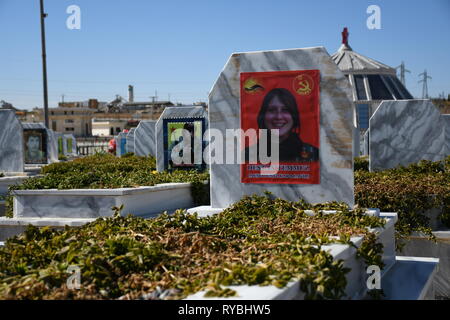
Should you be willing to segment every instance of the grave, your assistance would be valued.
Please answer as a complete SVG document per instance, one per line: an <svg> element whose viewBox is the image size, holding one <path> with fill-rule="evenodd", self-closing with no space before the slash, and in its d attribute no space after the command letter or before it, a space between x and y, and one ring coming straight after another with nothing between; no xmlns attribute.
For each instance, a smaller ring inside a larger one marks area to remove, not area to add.
<svg viewBox="0 0 450 320"><path fill-rule="evenodd" d="M129 153L134 153L134 144L135 128L131 128L126 136L126 152Z"/></svg>
<svg viewBox="0 0 450 320"><path fill-rule="evenodd" d="M156 157L156 148L155 129L156 121L152 120L144 120L140 122L135 131L134 148L134 153L138 156L147 156Z"/></svg>
<svg viewBox="0 0 450 320"><path fill-rule="evenodd" d="M207 127L207 111L201 106L184 106L180 107L166 107L156 124L156 153L157 171L162 171L176 169L196 169L203 170L206 166L202 157L205 144L202 142L204 133ZM181 148L184 143L181 131L176 129L182 129L190 133L191 141L191 160L185 163L177 164L172 161L171 152L177 145ZM198 148L193 147L195 144Z"/></svg>
<svg viewBox="0 0 450 320"><path fill-rule="evenodd" d="M450 114L442 114L443 122L444 120L445 132L445 136L446 154L449 155L450 155Z"/></svg>
<svg viewBox="0 0 450 320"><path fill-rule="evenodd" d="M302 93L307 97L312 92L303 90L296 85L310 86L307 70L316 70L319 79L317 83L318 95L319 122L316 136L319 155L315 171L318 178L315 184L302 184L301 178L289 181L264 183L241 183L241 164L221 164L211 163L211 208L224 208L241 199L244 195L261 194L267 190L277 197L293 201L302 198L311 203L318 203L330 201L345 201L351 208L354 204L353 181L353 105L350 86L348 81L323 47L314 48L238 53L232 54L213 87L209 96L209 128L219 130L225 138L224 146L229 142L233 144L234 137L227 138L226 129L240 129L242 117L241 110L241 96L254 88L263 92L264 82L266 73L278 71L287 71L295 79L303 79L303 83L292 82L292 87L298 93L297 100ZM240 77L243 73L251 73L256 80L252 87L241 89ZM311 115L305 114L301 126L307 128ZM256 122L256 114L250 115L251 121ZM292 91L291 87L285 83L284 88ZM311 134L305 128L304 135ZM261 78L261 85L257 84L259 78ZM235 154L238 148L234 148Z"/></svg>
<svg viewBox="0 0 450 320"><path fill-rule="evenodd" d="M366 156L370 155L369 154L369 143L370 135L370 131L368 128L364 134L364 151L363 155Z"/></svg>
<svg viewBox="0 0 450 320"><path fill-rule="evenodd" d="M74 135L72 134L64 134L65 141L64 148L64 153L70 156L76 156L77 154L77 148L76 139Z"/></svg>
<svg viewBox="0 0 450 320"><path fill-rule="evenodd" d="M126 153L126 137L127 133L121 132L117 135L116 142L116 156L120 157Z"/></svg>
<svg viewBox="0 0 450 320"><path fill-rule="evenodd" d="M398 101L383 101L369 120L370 133L369 148L369 167L371 171L388 169L396 167L400 165L404 166L424 160L436 161L441 160L447 156L445 141L444 118L430 100L402 100Z"/></svg>
<svg viewBox="0 0 450 320"><path fill-rule="evenodd" d="M22 144L23 136L22 126L18 119L17 119L13 110L0 110L0 173L15 173L24 172L24 149Z"/></svg>
<svg viewBox="0 0 450 320"><path fill-rule="evenodd" d="M25 164L29 165L42 164L46 164L51 163L51 155L53 148L51 145L50 141L53 141L50 136L51 134L49 130L45 128L44 124L38 123L23 123L24 148L25 156Z"/></svg>
<svg viewBox="0 0 450 320"><path fill-rule="evenodd" d="M55 136L57 140L57 143L58 157L63 156L67 155L66 154L64 146L65 144L65 138L63 134L56 132L55 131Z"/></svg>

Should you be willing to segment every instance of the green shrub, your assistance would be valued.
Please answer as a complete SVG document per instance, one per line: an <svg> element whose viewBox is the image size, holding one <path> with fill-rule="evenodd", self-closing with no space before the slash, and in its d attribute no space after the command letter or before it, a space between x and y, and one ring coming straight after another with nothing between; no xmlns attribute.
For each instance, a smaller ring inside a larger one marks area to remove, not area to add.
<svg viewBox="0 0 450 320"><path fill-rule="evenodd" d="M417 231L425 233L432 237L430 226L430 218L424 215L425 211L435 208L442 208L442 212L439 218L446 225L450 227L450 157L444 160L435 162L423 161L409 166L376 172L368 172L361 170L355 171L355 201L359 206L377 208L385 212L397 212L399 220L395 227L399 238L410 235L413 231Z"/></svg>
<svg viewBox="0 0 450 320"><path fill-rule="evenodd" d="M365 171L369 171L369 161L367 157L365 156L361 156L363 157L355 157L354 160L354 171L361 171L359 170Z"/></svg>
<svg viewBox="0 0 450 320"><path fill-rule="evenodd" d="M130 154L126 157L116 157L110 154L96 154L96 155L78 159L68 162L53 163L42 168L41 172L45 176L26 179L22 184L11 186L9 192L16 190L59 189L92 189L123 188L145 186L151 186L162 183L179 182L191 182L194 186L191 188L194 201L197 205L209 203L209 187L203 183L209 180L209 174L206 172L199 172L195 170L178 170L170 172L156 172L156 159L149 157L138 157ZM12 217L12 196L7 198L7 216Z"/></svg>
<svg viewBox="0 0 450 320"><path fill-rule="evenodd" d="M314 206L303 201L291 202L280 199L273 199L269 195L246 197L221 213L213 216L202 218L179 209L173 216L165 214L153 219L120 216L120 208L115 208L116 212L112 218L102 218L78 228L67 228L59 231L31 226L21 235L9 239L0 251L0 299L93 299L138 298L144 296L158 298L157 292L166 292L168 299L181 298L205 289L208 296L227 296L236 294L233 290L222 288L231 285L272 285L282 287L295 278L301 280L301 288L306 294L306 299L338 299L344 296L348 268L344 268L342 260L335 261L331 254L321 249L322 245L335 242L350 244L350 236L365 235L367 239L358 251L358 256L367 264L378 264L382 267L380 245L375 243L367 228L384 226L384 220L362 215L362 210L349 211L344 203L332 203ZM81 290L67 289L67 267L77 265L81 271ZM339 212L332 215L322 214L321 209L335 209ZM308 208L318 213L311 217L303 212Z"/></svg>

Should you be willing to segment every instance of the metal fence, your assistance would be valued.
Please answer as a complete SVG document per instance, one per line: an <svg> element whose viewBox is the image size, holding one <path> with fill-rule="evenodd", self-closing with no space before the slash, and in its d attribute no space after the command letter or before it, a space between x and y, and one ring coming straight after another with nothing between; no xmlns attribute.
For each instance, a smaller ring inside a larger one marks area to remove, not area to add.
<svg viewBox="0 0 450 320"><path fill-rule="evenodd" d="M89 137L87 138L77 138L77 150L79 155L81 155L86 156L95 154L101 152L107 152L108 150L108 143L111 138L105 137Z"/></svg>

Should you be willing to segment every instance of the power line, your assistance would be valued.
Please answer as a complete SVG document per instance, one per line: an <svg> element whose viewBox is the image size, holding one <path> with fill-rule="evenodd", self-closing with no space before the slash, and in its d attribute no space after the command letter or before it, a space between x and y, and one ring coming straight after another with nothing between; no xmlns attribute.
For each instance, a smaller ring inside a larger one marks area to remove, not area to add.
<svg viewBox="0 0 450 320"><path fill-rule="evenodd" d="M426 68L423 73L419 74L419 77L423 75L422 80L419 80L418 83L423 83L422 92L422 99L427 99L429 98L428 93L428 87L427 83L428 79L432 79L432 77L427 74Z"/></svg>
<svg viewBox="0 0 450 320"><path fill-rule="evenodd" d="M405 65L403 61L402 61L400 66L396 67L396 69L400 69L400 80L402 84L406 87L405 80L405 72L411 73L410 72L410 71L405 68Z"/></svg>

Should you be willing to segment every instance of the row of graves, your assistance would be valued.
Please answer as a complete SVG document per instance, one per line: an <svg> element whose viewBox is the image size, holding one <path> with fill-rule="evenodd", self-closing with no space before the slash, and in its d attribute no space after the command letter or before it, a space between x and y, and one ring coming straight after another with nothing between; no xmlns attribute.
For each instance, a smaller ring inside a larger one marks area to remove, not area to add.
<svg viewBox="0 0 450 320"><path fill-rule="evenodd" d="M350 208L354 207L354 173L353 169L354 147L354 112L350 83L323 46L301 49L236 53L231 55L210 92L208 113L203 107L167 107L158 121L142 121L136 129L116 136L118 157L130 151L142 156L156 156L158 171L182 168L210 169L210 206L194 207L189 183L170 183L148 187L90 190L18 190L14 192L14 218L0 218L0 241L22 231L26 224L57 227L83 225L99 217L112 215L111 207L124 205L124 212L146 217L180 208L202 216L217 214L241 199L244 195L263 194L268 191L276 197L292 201L303 199L310 203L345 202ZM433 280L438 268L439 259L419 256L397 256L395 249L394 228L398 214L368 208L367 214L387 219L385 227L375 230L378 240L384 247L382 256L385 267L381 274L381 284L387 299L421 299L434 297ZM345 266L352 269L347 275L346 295L352 299L364 299L367 294L367 266L356 258L356 248L343 244L332 244L326 247L335 259L343 259ZM240 299L303 299L297 280L283 288L251 286L236 287ZM202 292L188 297L194 299L206 299ZM361 239L355 239L356 245L361 244Z"/></svg>

